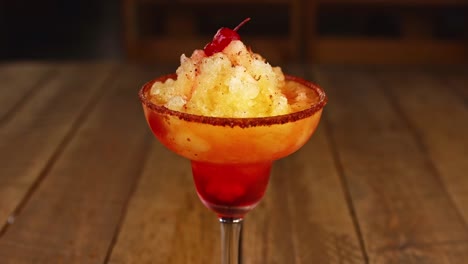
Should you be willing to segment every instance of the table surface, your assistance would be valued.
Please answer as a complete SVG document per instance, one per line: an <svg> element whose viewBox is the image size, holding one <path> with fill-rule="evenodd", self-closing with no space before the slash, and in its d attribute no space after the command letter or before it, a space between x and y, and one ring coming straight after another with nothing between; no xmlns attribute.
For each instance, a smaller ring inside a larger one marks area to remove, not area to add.
<svg viewBox="0 0 468 264"><path fill-rule="evenodd" d="M275 163L267 192L263 200L245 219L243 233L243 263L337 263L347 264L368 263L467 264L468 257L468 68L419 68L311 67L290 65L284 71L311 79L323 86L329 97L320 126L310 141L298 152ZM0 73L0 263L219 263L219 228L216 216L202 205L193 186L189 162L163 148L149 132L137 96L138 89L145 81L175 69L167 67L147 67L107 63L1 63Z"/></svg>

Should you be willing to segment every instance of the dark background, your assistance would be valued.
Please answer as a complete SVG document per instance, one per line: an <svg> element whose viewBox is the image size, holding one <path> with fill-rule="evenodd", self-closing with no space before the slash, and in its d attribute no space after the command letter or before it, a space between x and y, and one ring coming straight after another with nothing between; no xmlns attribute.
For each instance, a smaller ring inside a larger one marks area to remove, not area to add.
<svg viewBox="0 0 468 264"><path fill-rule="evenodd" d="M65 0L50 0L38 1L17 0L13 1L0 1L0 19L1 45L0 58L4 60L23 59L48 59L52 60L71 59L119 59L123 56L121 32L120 7L119 1L107 0L81 0L77 1Z"/></svg>
<svg viewBox="0 0 468 264"><path fill-rule="evenodd" d="M22 0L0 1L0 60L80 60L97 59L126 60L126 55L123 33L122 4L117 0L46 0L42 1ZM372 9L358 5L335 8L321 7L318 17L317 32L322 36L335 36L398 37L402 34L400 25L402 13L409 11L430 16L430 35L436 40L468 39L467 5L461 8L454 6L445 8L417 6L405 6L402 10L390 5ZM284 8L272 8L265 10L265 6L256 7L243 1L241 5L233 5L238 8L223 13L223 7L217 9L210 5L197 9L205 11L195 11L188 7L185 12L192 12L196 18L198 32L208 40L218 27L225 24L231 26L243 19L246 13L257 18L242 30L244 35L275 35L288 34L288 15ZM142 16L146 14L151 19L142 19L144 27L152 26L149 31L153 30L156 36L161 32L162 19L172 10L185 8L180 4L169 4L176 8L170 9L162 9L156 5L153 10L146 7L139 11ZM235 11L240 15L230 15Z"/></svg>

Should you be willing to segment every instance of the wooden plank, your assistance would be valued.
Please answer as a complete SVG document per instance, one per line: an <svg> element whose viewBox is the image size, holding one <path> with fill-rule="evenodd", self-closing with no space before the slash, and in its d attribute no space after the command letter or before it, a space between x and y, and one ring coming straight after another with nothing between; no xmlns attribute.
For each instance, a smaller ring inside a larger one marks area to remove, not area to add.
<svg viewBox="0 0 468 264"><path fill-rule="evenodd" d="M297 153L283 161L278 162L274 169L269 189L263 201L246 217L243 235L243 263L316 263L364 263L362 255L341 185L324 132L320 130L313 140ZM192 182L189 162L162 148L159 144L155 143L137 190L130 203L128 212L122 226L122 231L119 236L109 263L218 263L220 258L219 245L219 229L215 214L204 208L197 196ZM288 73L303 76L299 66L285 69Z"/></svg>
<svg viewBox="0 0 468 264"><path fill-rule="evenodd" d="M391 99L393 105L404 117L410 125L423 148L426 150L436 169L439 173L443 183L452 199L468 223L468 180L467 176L468 166L468 109L463 98L459 96L449 87L450 83L430 72L414 71L380 72L379 76Z"/></svg>
<svg viewBox="0 0 468 264"><path fill-rule="evenodd" d="M276 163L270 181L269 188L261 204L246 217L244 237L244 263L366 263L354 227L339 174L333 159L325 130L320 126L317 132L309 142L298 152Z"/></svg>
<svg viewBox="0 0 468 264"><path fill-rule="evenodd" d="M219 226L216 215L204 207L197 196L194 185L192 181L191 170L189 161L177 156L164 148L152 138L153 142L150 155L144 167L142 177L129 204L127 213L119 236L110 258L110 263L218 263L220 258L219 241Z"/></svg>
<svg viewBox="0 0 468 264"><path fill-rule="evenodd" d="M468 68L464 68L456 70L448 69L448 72L444 72L440 74L435 75L443 79L452 90L465 101L465 104L468 105Z"/></svg>
<svg viewBox="0 0 468 264"><path fill-rule="evenodd" d="M454 242L452 243L429 245L422 245L406 247L399 249L394 249L382 250L375 256L375 260L371 263L384 263L399 264L403 263L416 264L428 263L441 264L453 264L464 263L468 257L468 243L464 242Z"/></svg>
<svg viewBox="0 0 468 264"><path fill-rule="evenodd" d="M267 192L260 206L251 212L246 219L244 243L244 257L245 263L365 263L365 258L360 245L347 202L346 192L343 188L339 170L336 166L328 138L321 124L317 131L306 145L297 152L290 156L275 163ZM282 70L289 74L307 79L307 74L303 65L289 65ZM325 108L324 115L328 114Z"/></svg>
<svg viewBox="0 0 468 264"><path fill-rule="evenodd" d="M13 113L37 92L41 88L41 84L51 76L51 72L52 66L48 64L32 63L20 62L22 63L7 63L0 65L0 92L2 95L0 98L0 105L3 105L0 109L0 126L7 121L8 117L11 117Z"/></svg>
<svg viewBox="0 0 468 264"><path fill-rule="evenodd" d="M79 66L62 64L56 66L57 73L49 80L41 85L25 105L17 110L12 118L0 128L0 158L2 162L0 169L0 221L3 225L9 217L13 218L15 209L19 207L22 201L36 181L40 179L58 152L61 144L65 143L74 126L74 122L92 101L104 84L107 75L113 67L109 65L83 65ZM23 68L19 68L17 73L21 74Z"/></svg>
<svg viewBox="0 0 468 264"><path fill-rule="evenodd" d="M309 60L314 60L313 62L332 64L411 64L415 65L428 64L465 64L468 60L468 50L466 44L462 41L444 41L413 39L407 39L363 38L333 37L323 37L314 41L308 49L313 50L309 54Z"/></svg>
<svg viewBox="0 0 468 264"><path fill-rule="evenodd" d="M145 158L149 135L144 124L142 110L138 103L137 94L140 85L150 78L149 73L136 68L124 68L111 80L107 80L104 91L95 106L90 108L87 116L75 127L74 136L48 171L46 176L38 186L15 219L14 224L10 226L0 240L0 258L3 263L103 263L117 231L121 216L125 210L126 203L139 176L142 164ZM72 92L83 87L83 81L92 80L93 72L79 71L65 79L61 78L58 100L63 100L67 93L77 97L84 92ZM47 111L67 112L71 101L61 104L49 99ZM60 118L61 123L66 123L68 118ZM41 133L47 134L47 130L41 129ZM96 76L103 77L102 72Z"/></svg>
<svg viewBox="0 0 468 264"><path fill-rule="evenodd" d="M410 128L390 102L383 90L378 87L383 84L365 70L335 69L324 69L316 71L318 79L327 89L330 99L326 121L328 132L334 141L344 172L366 249L369 256L369 263L416 263L412 258L416 249L419 260L424 260L418 263L463 263L462 258L455 262L448 262L449 255L457 253L449 247L436 254L433 249L445 243L464 242L468 241L468 230L466 224L441 183L440 176L433 166L427 152L420 146ZM390 252L387 256L381 252Z"/></svg>

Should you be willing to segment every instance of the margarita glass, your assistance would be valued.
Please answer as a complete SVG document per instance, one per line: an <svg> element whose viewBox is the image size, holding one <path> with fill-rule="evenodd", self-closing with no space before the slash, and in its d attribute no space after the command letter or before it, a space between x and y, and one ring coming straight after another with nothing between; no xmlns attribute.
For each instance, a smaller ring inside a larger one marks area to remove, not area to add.
<svg viewBox="0 0 468 264"><path fill-rule="evenodd" d="M239 264L240 231L243 217L260 202L266 190L273 162L294 152L304 145L315 130L319 122L322 110L328 100L322 88L300 78L290 76L286 76L286 82L290 85L308 89L309 96L307 105L295 112L285 115L254 118L229 118L202 116L171 110L162 105L151 103L149 92L154 82L163 82L169 78L176 79L177 75L167 75L149 82L143 86L139 93L146 119L152 131L159 141L169 149L191 161L193 177L198 195L205 206L217 213L221 224L222 264Z"/></svg>

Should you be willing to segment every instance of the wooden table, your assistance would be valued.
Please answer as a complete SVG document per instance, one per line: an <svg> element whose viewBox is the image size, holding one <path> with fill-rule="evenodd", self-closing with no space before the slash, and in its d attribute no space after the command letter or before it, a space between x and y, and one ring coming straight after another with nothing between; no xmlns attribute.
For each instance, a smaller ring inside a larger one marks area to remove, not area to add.
<svg viewBox="0 0 468 264"><path fill-rule="evenodd" d="M404 263L468 264L468 68L381 68L308 67L290 66L286 71L313 79L324 87L330 98L317 133L300 151L276 163L267 193L260 205L246 217L242 249L244 263L297 263L310 264ZM200 204L193 186L189 162L164 149L149 133L137 97L137 91L144 82L174 68L160 67L143 67L102 63L5 63L0 66L0 219L0 263L204 263L219 263L219 227L215 215Z"/></svg>

